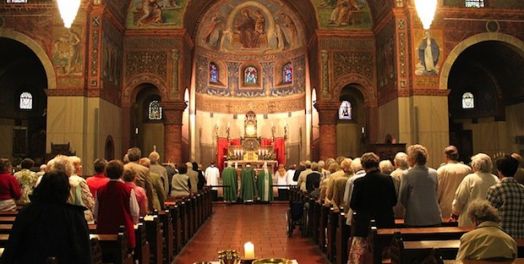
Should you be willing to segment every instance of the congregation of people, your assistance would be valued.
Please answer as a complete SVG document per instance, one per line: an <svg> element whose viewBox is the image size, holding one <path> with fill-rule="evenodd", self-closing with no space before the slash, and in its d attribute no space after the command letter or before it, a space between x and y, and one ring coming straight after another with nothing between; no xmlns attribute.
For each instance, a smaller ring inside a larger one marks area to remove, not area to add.
<svg viewBox="0 0 524 264"><path fill-rule="evenodd" d="M517 257L517 244L515 240L524 238L524 175L521 156L517 154L505 155L493 159L488 155L480 153L472 157L470 166L459 162L459 153L456 147L450 145L444 149L445 162L436 169L427 166L428 150L422 145L408 146L407 153L400 152L396 154L393 160L382 160L374 153L366 153L359 157L353 159L342 157L314 163L305 160L296 170L298 183L297 188L315 198L322 206L331 207L335 212L344 210L347 225L353 225L348 252L348 263L368 263L372 257L369 233L370 223L373 219L377 228L391 228L395 226L395 219L403 219L405 226L412 227L439 227L444 222L457 222L458 227L470 227L474 229L464 234L460 240L460 247L456 257L458 260L513 259Z"/></svg>
<svg viewBox="0 0 524 264"><path fill-rule="evenodd" d="M457 147L449 146L444 149L445 162L436 170L427 166L428 150L422 145L408 146L406 153L397 153L392 161L382 160L374 153L366 153L354 159L343 157L315 162L305 161L287 168L282 164L274 171L265 164L261 169L248 164L240 168L229 162L221 173L213 162L204 171L197 162L165 166L160 163L160 155L154 151L144 158L139 148L130 148L122 161L97 159L93 162L94 175L86 178L82 176L83 166L81 158L58 155L40 168L38 172L33 172L34 162L29 159L22 160L19 171L15 173L8 159L0 159L0 211L10 211L22 207L18 214L0 263L26 263L55 255L62 263L89 263L89 236L88 223L96 223L99 233L116 233L124 225L130 249L136 246L133 228L140 218L154 211L162 210L166 201L180 199L196 193L207 185L215 192L222 186L224 202L271 202L275 196L287 199L288 188L296 188L310 195L323 205L345 213L347 225L353 225L348 255L350 263L364 263L369 256L369 225L372 218L379 228L395 226L395 219L404 219L405 226L420 227L440 226L443 221L458 222L459 227L475 227L461 237L457 259L482 259L503 258L512 259L517 257L516 239L524 239L524 172L521 155L515 154L498 157L495 162L488 155L480 153L472 157L470 166L460 162Z"/></svg>

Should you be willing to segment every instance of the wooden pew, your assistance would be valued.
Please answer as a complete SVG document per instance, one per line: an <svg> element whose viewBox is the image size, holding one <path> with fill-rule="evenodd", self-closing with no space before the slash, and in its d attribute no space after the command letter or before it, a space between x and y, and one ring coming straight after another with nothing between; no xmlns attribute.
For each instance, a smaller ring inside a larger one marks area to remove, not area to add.
<svg viewBox="0 0 524 264"><path fill-rule="evenodd" d="M163 260L163 232L161 224L159 219L157 215L148 215L144 217L144 221L146 228L146 235L149 242L150 248L150 264L161 264Z"/></svg>
<svg viewBox="0 0 524 264"><path fill-rule="evenodd" d="M16 216L0 216L0 224L11 224L15 222Z"/></svg>
<svg viewBox="0 0 524 264"><path fill-rule="evenodd" d="M460 245L460 240L432 240L410 241L403 241L401 234L395 234L392 243L391 252L393 264L398 263L413 263L418 262L430 255L435 251L437 255L443 259L455 259ZM519 257L524 251L524 239L517 239L518 255Z"/></svg>
<svg viewBox="0 0 524 264"><path fill-rule="evenodd" d="M174 231L173 230L173 226L171 216L169 210L159 211L158 215L160 222L162 226L163 234L163 258L164 256L163 262L167 264L171 263L174 258L174 248L173 244L174 240L173 235Z"/></svg>
<svg viewBox="0 0 524 264"><path fill-rule="evenodd" d="M330 211L329 207L323 205L321 208L320 216L319 221L319 238L318 242L320 249L324 252L326 252L327 240L327 234L328 216Z"/></svg>
<svg viewBox="0 0 524 264"><path fill-rule="evenodd" d="M133 256L134 260L142 264L150 264L150 247L146 234L145 226L143 222L143 218L141 218L141 222L134 226L136 243ZM89 224L88 226L90 234L95 235L97 234L96 228L96 224ZM122 225L120 228L120 232L124 233L124 228Z"/></svg>
<svg viewBox="0 0 524 264"><path fill-rule="evenodd" d="M133 264L133 256L129 252L127 244L127 239L123 233L118 234L102 234L92 235L97 237L102 251L102 258L104 263L127 264Z"/></svg>
<svg viewBox="0 0 524 264"><path fill-rule="evenodd" d="M336 255L336 234L338 230L338 216L339 212L336 212L333 207L331 207L329 213L328 217L327 230L327 256L330 261L334 262Z"/></svg>
<svg viewBox="0 0 524 264"><path fill-rule="evenodd" d="M382 263L382 250L387 246L391 245L392 238L395 233L401 233L404 241L431 240L447 240L458 239L465 233L473 229L470 227L429 227L407 228L384 228L378 229L374 226L371 226L371 238L374 257L374 263Z"/></svg>
<svg viewBox="0 0 524 264"><path fill-rule="evenodd" d="M457 260L444 260L444 263L447 264L494 264L494 262L493 261L485 260L465 260L461 261ZM497 261L496 264L524 264L524 258L516 258L518 259L503 261Z"/></svg>
<svg viewBox="0 0 524 264"><path fill-rule="evenodd" d="M336 255L336 264L343 264L347 263L348 259L348 255L349 249L348 242L350 235L350 226L346 224L346 218L345 213L342 212L338 214L338 222L339 230L336 234L336 251L335 249Z"/></svg>
<svg viewBox="0 0 524 264"><path fill-rule="evenodd" d="M183 225L181 221L180 211L180 207L178 203L174 201L165 202L166 208L168 208L171 215L171 219L173 228L173 244L174 252L175 254L181 251L183 245L182 240L183 235L182 232L182 227Z"/></svg>
<svg viewBox="0 0 524 264"><path fill-rule="evenodd" d="M90 235L90 239L91 255L91 259L93 264L102 264L103 262L103 256L101 247L97 236Z"/></svg>

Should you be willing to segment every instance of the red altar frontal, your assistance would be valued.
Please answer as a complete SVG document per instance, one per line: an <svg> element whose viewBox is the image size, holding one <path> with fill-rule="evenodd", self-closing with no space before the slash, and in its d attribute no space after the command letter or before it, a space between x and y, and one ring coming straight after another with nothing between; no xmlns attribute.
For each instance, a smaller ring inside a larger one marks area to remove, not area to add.
<svg viewBox="0 0 524 264"><path fill-rule="evenodd" d="M227 137L217 137L217 164L220 170L221 170L225 167L227 162L230 161L242 167L246 164L249 163L256 167L261 167L265 162L274 170L278 164L286 164L286 156L285 143L287 135L287 128L285 128L285 133L283 137L274 137L274 129L272 132L272 138L262 138L257 136L257 125L256 114L251 111L246 114L244 124L244 136L240 138L230 139L229 136L229 128L227 131Z"/></svg>

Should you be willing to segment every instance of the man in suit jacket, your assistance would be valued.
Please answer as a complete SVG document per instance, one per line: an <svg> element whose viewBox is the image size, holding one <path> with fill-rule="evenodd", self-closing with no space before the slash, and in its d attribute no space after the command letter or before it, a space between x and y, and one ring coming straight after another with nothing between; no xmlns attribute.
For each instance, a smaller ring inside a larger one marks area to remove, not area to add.
<svg viewBox="0 0 524 264"><path fill-rule="evenodd" d="M141 187L145 189L148 200L148 206L149 210L153 210L154 206L153 207L153 202L156 195L153 189L151 178L149 176L149 169L139 164L139 161L141 157L141 151L138 147L133 147L128 150L127 155L129 162L124 165L124 169L134 171L136 174L136 185Z"/></svg>
<svg viewBox="0 0 524 264"><path fill-rule="evenodd" d="M191 193L193 194L198 192L198 172L192 169L193 167L192 163L191 162L187 162L186 165L188 169L187 170L187 174L189 177L191 188Z"/></svg>
<svg viewBox="0 0 524 264"><path fill-rule="evenodd" d="M395 189L392 178L389 176L381 173L378 167L379 163L379 157L373 153L365 153L361 158L362 165L366 173L365 176L359 178L354 181L353 191L351 195L350 206L353 211L367 219L375 219L376 223L378 227L392 227L394 224L394 216L393 207L397 203L397 199ZM365 230L369 223L362 223Z"/></svg>

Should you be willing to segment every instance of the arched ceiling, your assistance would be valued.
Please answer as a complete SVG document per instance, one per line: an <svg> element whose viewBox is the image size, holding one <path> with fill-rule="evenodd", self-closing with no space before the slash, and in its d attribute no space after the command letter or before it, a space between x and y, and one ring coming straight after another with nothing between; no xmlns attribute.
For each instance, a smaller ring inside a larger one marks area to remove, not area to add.
<svg viewBox="0 0 524 264"><path fill-rule="evenodd" d="M281 0L286 4L299 15L303 22L305 26L305 32L306 38L309 38L314 32L318 25L316 13L311 1L299 0ZM209 0L207 1L190 1L187 6L184 18L184 27L193 38L196 34L198 27L201 18L209 8L220 0Z"/></svg>

